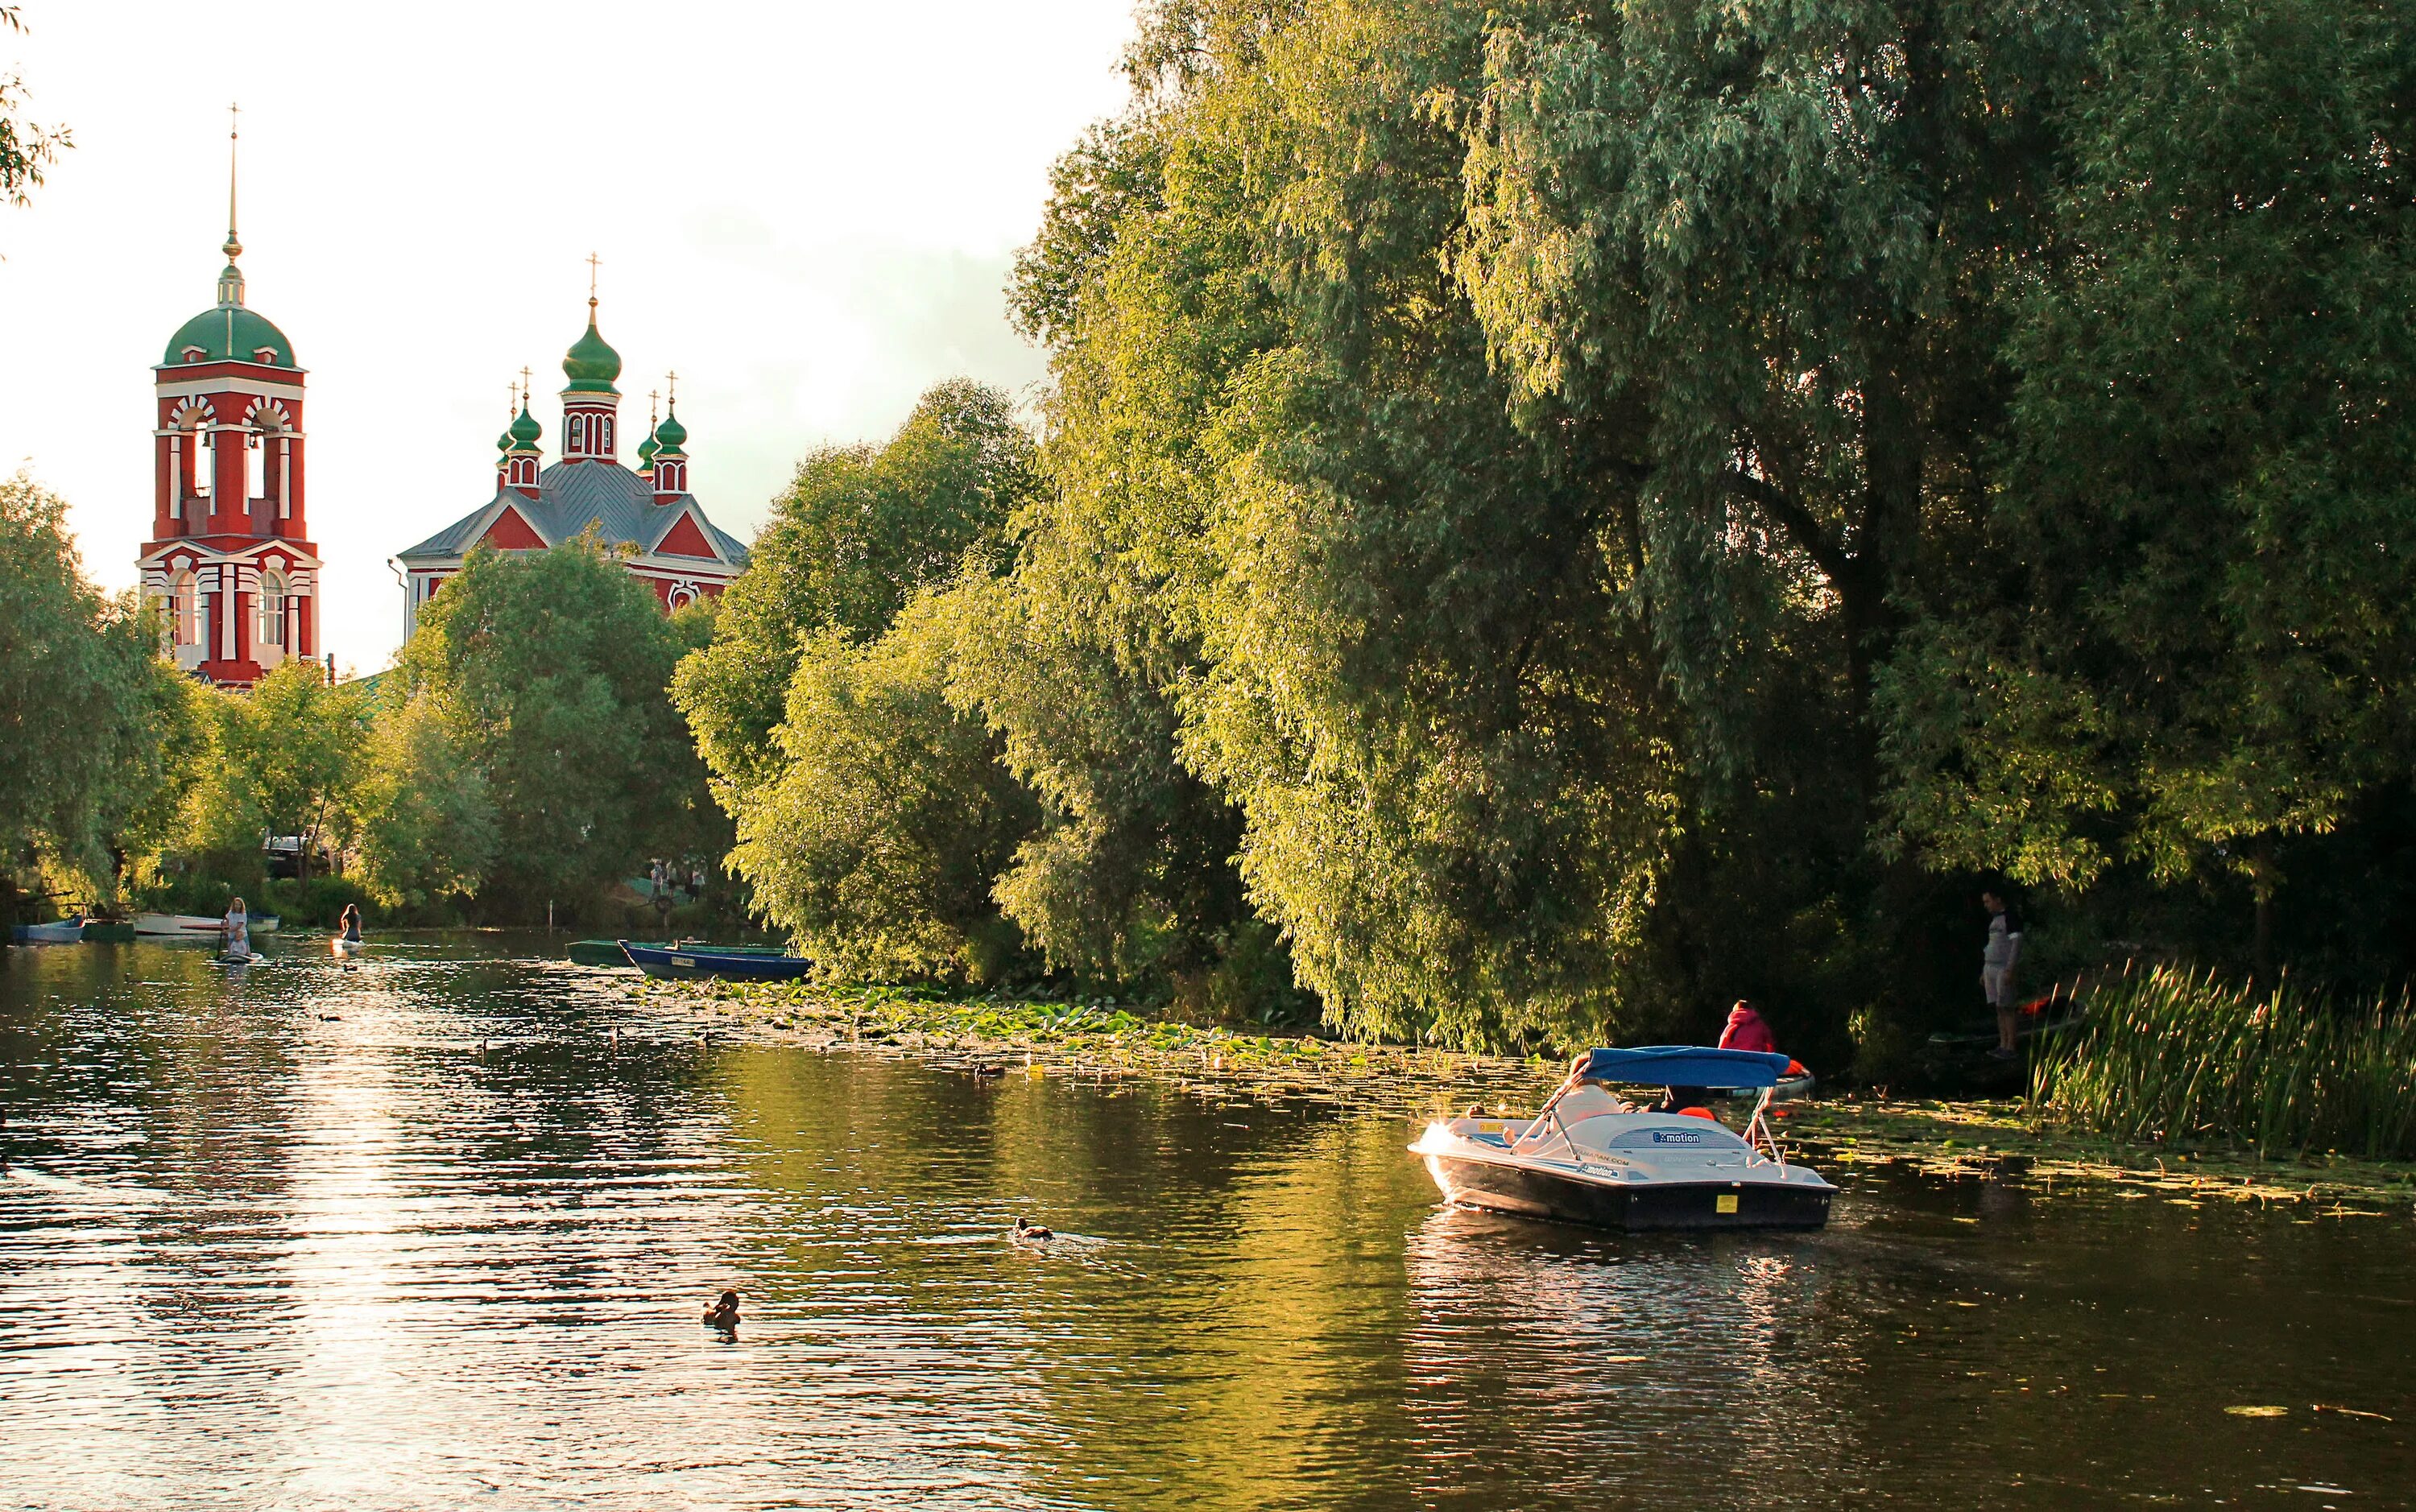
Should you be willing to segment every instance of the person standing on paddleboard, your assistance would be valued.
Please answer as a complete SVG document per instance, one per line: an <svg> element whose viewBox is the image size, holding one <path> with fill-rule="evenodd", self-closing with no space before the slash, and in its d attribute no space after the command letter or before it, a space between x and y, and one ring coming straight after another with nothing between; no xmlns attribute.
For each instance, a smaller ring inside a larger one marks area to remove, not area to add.
<svg viewBox="0 0 2416 1512"><path fill-rule="evenodd" d="M239 896L233 899L221 921L222 938L222 953L231 957L238 956L246 958L249 956L248 914L244 899Z"/></svg>

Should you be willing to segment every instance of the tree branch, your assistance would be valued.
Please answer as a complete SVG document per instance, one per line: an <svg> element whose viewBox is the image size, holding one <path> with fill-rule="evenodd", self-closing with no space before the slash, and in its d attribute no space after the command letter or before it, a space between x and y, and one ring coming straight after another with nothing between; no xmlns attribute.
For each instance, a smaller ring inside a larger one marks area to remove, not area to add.
<svg viewBox="0 0 2416 1512"><path fill-rule="evenodd" d="M1838 541L1823 529L1800 501L1787 490L1739 471L1723 474L1723 481L1732 493L1764 511L1813 561L1834 584L1842 588L1854 570L1854 564Z"/></svg>

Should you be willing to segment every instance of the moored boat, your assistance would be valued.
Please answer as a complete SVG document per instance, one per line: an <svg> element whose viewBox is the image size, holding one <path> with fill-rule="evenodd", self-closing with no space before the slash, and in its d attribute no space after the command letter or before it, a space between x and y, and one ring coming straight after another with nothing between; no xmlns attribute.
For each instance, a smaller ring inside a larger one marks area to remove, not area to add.
<svg viewBox="0 0 2416 1512"><path fill-rule="evenodd" d="M15 925L12 930L12 936L18 943L74 943L83 939L84 921L80 916L71 920L49 923Z"/></svg>
<svg viewBox="0 0 2416 1512"><path fill-rule="evenodd" d="M218 917L143 913L134 919L134 934L145 939L174 938L178 937L217 940L222 930L222 920ZM254 914L249 917L248 927L251 935L276 934L280 921L278 915Z"/></svg>
<svg viewBox="0 0 2416 1512"><path fill-rule="evenodd" d="M621 941L627 961L652 978L715 978L749 981L786 981L802 979L810 973L813 963L804 958L746 951L652 946L638 942Z"/></svg>
<svg viewBox="0 0 2416 1512"><path fill-rule="evenodd" d="M1771 1091L1791 1069L1786 1055L1680 1046L1593 1050L1533 1119L1470 1117L1430 1123L1411 1150L1421 1157L1445 1199L1460 1205L1618 1229L1819 1227L1825 1224L1835 1188L1813 1171L1786 1160L1765 1120ZM1733 1132L1704 1109L1641 1110L1610 1091L1612 1085L1759 1089L1744 1133Z"/></svg>
<svg viewBox="0 0 2416 1512"><path fill-rule="evenodd" d="M572 942L566 951L567 959L574 964L595 966L627 966L632 963L623 948L625 942L617 939L590 939ZM692 939L654 942L634 942L647 949L689 951L702 951L718 955L781 957L786 955L785 948L778 946L725 945Z"/></svg>

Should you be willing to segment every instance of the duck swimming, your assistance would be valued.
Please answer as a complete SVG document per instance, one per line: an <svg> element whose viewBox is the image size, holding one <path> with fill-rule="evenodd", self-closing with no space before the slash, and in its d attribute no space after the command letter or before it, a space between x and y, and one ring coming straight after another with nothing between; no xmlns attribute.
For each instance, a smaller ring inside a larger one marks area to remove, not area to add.
<svg viewBox="0 0 2416 1512"><path fill-rule="evenodd" d="M1056 1236L1051 1229L1034 1224L1019 1215L1015 1220L1008 1236L1014 1242L1038 1242L1052 1239Z"/></svg>
<svg viewBox="0 0 2416 1512"><path fill-rule="evenodd" d="M740 1320L739 1295L733 1290L726 1290L721 1295L717 1302L704 1312L703 1321L709 1325L724 1329L734 1328Z"/></svg>

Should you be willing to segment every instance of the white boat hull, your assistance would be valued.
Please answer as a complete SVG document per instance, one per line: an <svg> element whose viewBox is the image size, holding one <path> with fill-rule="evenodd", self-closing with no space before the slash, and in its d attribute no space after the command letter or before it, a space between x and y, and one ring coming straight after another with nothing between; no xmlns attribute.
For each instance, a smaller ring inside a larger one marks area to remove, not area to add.
<svg viewBox="0 0 2416 1512"><path fill-rule="evenodd" d="M215 917L169 915L146 913L136 916L133 926L139 938L191 938L217 941L222 933L222 920ZM256 915L249 919L248 931L253 935L276 934L279 921L278 915Z"/></svg>
<svg viewBox="0 0 2416 1512"><path fill-rule="evenodd" d="M1532 1140L1527 1121L1466 1118L1430 1124L1411 1151L1420 1156L1445 1199L1461 1205L1599 1227L1628 1229L1769 1227L1817 1228L1825 1224L1835 1187L1807 1168L1777 1161L1714 1121L1673 1115L1643 1113L1584 1118L1566 1132L1554 1128Z"/></svg>

